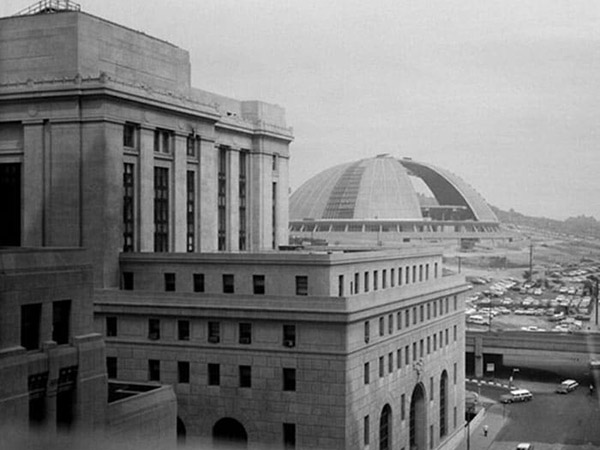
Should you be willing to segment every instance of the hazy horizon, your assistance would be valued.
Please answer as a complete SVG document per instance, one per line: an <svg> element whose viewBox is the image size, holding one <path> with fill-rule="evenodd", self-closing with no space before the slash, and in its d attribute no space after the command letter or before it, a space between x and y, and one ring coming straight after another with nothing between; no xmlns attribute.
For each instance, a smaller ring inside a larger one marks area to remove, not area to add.
<svg viewBox="0 0 600 450"><path fill-rule="evenodd" d="M458 0L419 2L383 0L368 3L351 0L327 2L304 1L215 0L195 1L81 0L81 10L170 42L190 52L193 86L242 100L256 99L283 106L296 139L291 145L290 186L293 190L325 168L383 153L423 161L452 171L469 183L493 206L529 215L563 220L571 216L590 215L600 219L600 202L595 199L600 186L596 172L600 167L600 153L591 147L598 142L597 119L600 102L600 87L596 77L600 70L600 2L590 1L533 0L529 2ZM18 0L0 5L0 16L11 15L35 2Z"/></svg>

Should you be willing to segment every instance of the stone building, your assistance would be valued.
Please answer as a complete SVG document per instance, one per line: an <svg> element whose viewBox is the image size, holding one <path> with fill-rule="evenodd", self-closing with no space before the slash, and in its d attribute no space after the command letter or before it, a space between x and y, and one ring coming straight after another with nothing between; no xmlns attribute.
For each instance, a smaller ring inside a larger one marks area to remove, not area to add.
<svg viewBox="0 0 600 450"><path fill-rule="evenodd" d="M293 138L281 107L256 101L238 101L191 87L189 53L166 42L70 8L50 14L32 14L0 19L0 179L5 195L0 198L0 207L6 214L0 226L1 245L87 247L94 266L95 327L106 339L106 371L113 382L154 385L173 384L177 397L179 437L191 445L227 441L249 448L381 448L451 448L461 435L464 413L464 279L443 275L441 254L424 249L393 251L281 251L277 248L288 243L288 147Z"/></svg>

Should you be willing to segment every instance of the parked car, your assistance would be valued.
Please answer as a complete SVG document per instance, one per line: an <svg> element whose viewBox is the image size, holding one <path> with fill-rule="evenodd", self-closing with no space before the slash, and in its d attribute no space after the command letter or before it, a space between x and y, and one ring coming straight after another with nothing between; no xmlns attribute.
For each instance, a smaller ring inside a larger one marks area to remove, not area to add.
<svg viewBox="0 0 600 450"><path fill-rule="evenodd" d="M500 401L505 404L508 403L523 402L532 400L533 396L529 390L525 389L517 389L516 390L512 390L509 394L505 394L500 397Z"/></svg>
<svg viewBox="0 0 600 450"><path fill-rule="evenodd" d="M530 443L519 443L516 448L516 450L534 450L534 445Z"/></svg>

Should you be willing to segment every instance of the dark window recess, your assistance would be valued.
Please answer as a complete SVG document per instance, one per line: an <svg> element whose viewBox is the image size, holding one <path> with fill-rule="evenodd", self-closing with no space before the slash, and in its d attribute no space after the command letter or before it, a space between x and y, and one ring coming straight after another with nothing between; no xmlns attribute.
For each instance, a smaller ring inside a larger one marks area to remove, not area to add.
<svg viewBox="0 0 600 450"><path fill-rule="evenodd" d="M219 322L209 321L208 324L208 341L211 343L216 343L220 342L220 324Z"/></svg>
<svg viewBox="0 0 600 450"><path fill-rule="evenodd" d="M165 291L170 292L172 292L176 290L176 277L175 273L165 273L164 276L164 287Z"/></svg>
<svg viewBox="0 0 600 450"><path fill-rule="evenodd" d="M297 276L295 277L296 283L296 295L300 295L304 296L308 295L308 277L306 276Z"/></svg>
<svg viewBox="0 0 600 450"><path fill-rule="evenodd" d="M223 286L223 293L234 293L235 290L234 285L234 275L232 274L223 274L222 278Z"/></svg>
<svg viewBox="0 0 600 450"><path fill-rule="evenodd" d="M159 340L160 338L160 320L158 319L149 319L148 324L148 338L151 340Z"/></svg>
<svg viewBox="0 0 600 450"><path fill-rule="evenodd" d="M132 272L122 272L122 289L125 290L133 290L134 288L134 273Z"/></svg>
<svg viewBox="0 0 600 450"><path fill-rule="evenodd" d="M48 377L48 372L44 372L36 374L29 375L28 380L29 406L29 422L31 426L40 426L45 422L47 413L46 401L46 397Z"/></svg>
<svg viewBox="0 0 600 450"><path fill-rule="evenodd" d="M215 386L221 385L220 384L220 366L219 364L215 364L209 363L208 366L208 385Z"/></svg>
<svg viewBox="0 0 600 450"><path fill-rule="evenodd" d="M6 164L0 164L0 211L2 211L2 220L0 220L0 246L21 246L21 163L8 163Z"/></svg>
<svg viewBox="0 0 600 450"><path fill-rule="evenodd" d="M248 151L242 150L239 154L239 221L239 250L242 251L246 250L247 230L247 158Z"/></svg>
<svg viewBox="0 0 600 450"><path fill-rule="evenodd" d="M296 448L296 425L292 423L283 423L283 439L284 449L287 450Z"/></svg>
<svg viewBox="0 0 600 450"><path fill-rule="evenodd" d="M185 341L189 341L190 339L190 322L187 320L178 320L178 340Z"/></svg>
<svg viewBox="0 0 600 450"><path fill-rule="evenodd" d="M56 418L57 428L64 429L69 429L73 423L74 418L75 398L75 389L77 378L78 369L77 366L70 366L68 367L64 367L59 370L59 374L57 386L56 405Z"/></svg>
<svg viewBox="0 0 600 450"><path fill-rule="evenodd" d="M169 168L155 167L154 172L154 252L169 252Z"/></svg>
<svg viewBox="0 0 600 450"><path fill-rule="evenodd" d="M195 273L194 275L193 273L193 288L194 292L204 292L205 290L205 283L204 274Z"/></svg>
<svg viewBox="0 0 600 450"><path fill-rule="evenodd" d="M253 292L256 296L257 295L265 294L265 276L263 275L253 275Z"/></svg>
<svg viewBox="0 0 600 450"><path fill-rule="evenodd" d="M218 250L221 251L226 250L227 208L227 147L219 147L218 180L218 203L217 218L218 226L217 230L218 244Z"/></svg>
<svg viewBox="0 0 600 450"><path fill-rule="evenodd" d="M53 301L53 317L52 340L60 345L69 343L70 328L71 300Z"/></svg>
<svg viewBox="0 0 600 450"><path fill-rule="evenodd" d="M295 347L296 343L296 326L294 325L284 324L283 327L283 345L286 347Z"/></svg>
<svg viewBox="0 0 600 450"><path fill-rule="evenodd" d="M251 344L252 338L252 327L250 323L240 323L239 326L239 343L242 344Z"/></svg>
<svg viewBox="0 0 600 450"><path fill-rule="evenodd" d="M134 148L136 147L136 124L126 123L123 129L123 147Z"/></svg>
<svg viewBox="0 0 600 450"><path fill-rule="evenodd" d="M251 388L251 366L244 365L240 365L242 366L239 366L239 386L243 388Z"/></svg>
<svg viewBox="0 0 600 450"><path fill-rule="evenodd" d="M42 306L40 302L35 304L21 305L21 346L28 350L39 349L40 334L41 312Z"/></svg>
<svg viewBox="0 0 600 450"><path fill-rule="evenodd" d="M106 363L107 375L109 379L116 379L118 374L117 369L117 358L115 357L107 357L106 359Z"/></svg>
<svg viewBox="0 0 600 450"><path fill-rule="evenodd" d="M296 391L296 368L283 368L283 391Z"/></svg>
<svg viewBox="0 0 600 450"><path fill-rule="evenodd" d="M135 209L135 181L134 164L128 163L124 163L123 180L123 252L130 252L134 251Z"/></svg>
<svg viewBox="0 0 600 450"><path fill-rule="evenodd" d="M148 363L148 370L149 376L148 374L149 381L160 381L160 361L158 360L149 360Z"/></svg>
<svg viewBox="0 0 600 450"><path fill-rule="evenodd" d="M177 365L178 371L178 383L189 383L190 379L190 363L186 361L178 361Z"/></svg>
<svg viewBox="0 0 600 450"><path fill-rule="evenodd" d="M117 317L113 316L109 316L107 317L106 318L106 336L109 337L116 337L118 334L117 321Z"/></svg>

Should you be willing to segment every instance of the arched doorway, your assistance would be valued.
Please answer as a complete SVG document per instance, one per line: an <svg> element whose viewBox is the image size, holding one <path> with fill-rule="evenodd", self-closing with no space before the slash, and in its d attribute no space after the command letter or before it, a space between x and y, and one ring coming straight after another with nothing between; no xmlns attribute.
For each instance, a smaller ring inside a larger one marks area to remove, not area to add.
<svg viewBox="0 0 600 450"><path fill-rule="evenodd" d="M440 432L440 438L446 436L448 432L448 375L446 370L444 370L441 375L440 382L439 402L440 402L439 408Z"/></svg>
<svg viewBox="0 0 600 450"><path fill-rule="evenodd" d="M177 439L177 444L180 445L184 445L186 441L186 429L185 425L181 419L180 417L177 417L176 427Z"/></svg>
<svg viewBox="0 0 600 450"><path fill-rule="evenodd" d="M415 386L411 397L410 410L410 448L414 450L425 450L427 447L427 442L426 438L427 434L426 403L425 396L425 391L422 384L420 383Z"/></svg>
<svg viewBox="0 0 600 450"><path fill-rule="evenodd" d="M223 418L216 422L213 428L212 435L214 448L219 449L245 449L247 446L247 434L245 429L240 422L232 418Z"/></svg>
<svg viewBox="0 0 600 450"><path fill-rule="evenodd" d="M392 411L390 406L387 404L383 407L380 418L379 431L379 450L388 450L392 448Z"/></svg>

